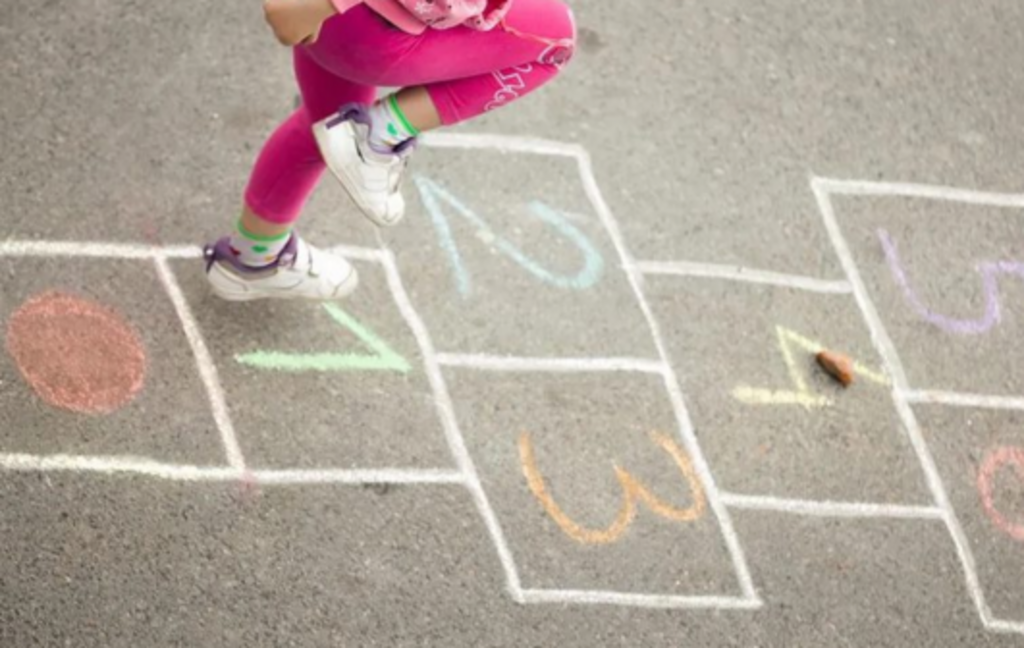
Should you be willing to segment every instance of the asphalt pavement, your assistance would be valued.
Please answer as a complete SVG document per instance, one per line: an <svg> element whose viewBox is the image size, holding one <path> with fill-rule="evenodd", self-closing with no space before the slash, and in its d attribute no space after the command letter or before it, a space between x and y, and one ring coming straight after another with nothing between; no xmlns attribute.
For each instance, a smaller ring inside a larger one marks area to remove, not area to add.
<svg viewBox="0 0 1024 648"><path fill-rule="evenodd" d="M424 138L404 187L410 211L399 228L378 232L328 177L300 222L307 239L351 258L361 273L360 291L341 304L221 303L208 293L198 246L231 227L254 157L297 98L288 51L275 43L255 2L85 0L0 3L0 312L6 338L0 375L0 646L1024 646L1024 282L1024 67L1024 5L1010 0L861 2L770 1L572 2L579 28L578 55L557 82L500 111ZM821 348L844 352L854 363L855 382L845 389L819 369L814 357Z"/></svg>

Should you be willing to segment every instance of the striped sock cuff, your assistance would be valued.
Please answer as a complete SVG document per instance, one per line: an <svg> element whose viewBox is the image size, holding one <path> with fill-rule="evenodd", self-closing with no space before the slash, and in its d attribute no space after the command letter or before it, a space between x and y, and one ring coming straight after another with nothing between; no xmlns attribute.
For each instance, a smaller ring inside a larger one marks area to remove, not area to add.
<svg viewBox="0 0 1024 648"><path fill-rule="evenodd" d="M281 234L272 236L268 236L256 234L246 229L241 220L239 220L236 227L240 235L245 238L255 242L268 243L274 243L282 241L288 238L292 234L290 229Z"/></svg>
<svg viewBox="0 0 1024 648"><path fill-rule="evenodd" d="M410 137L415 137L419 135L419 131L411 124L400 107L395 94L391 94L387 100L389 108L392 113L400 123L403 128Z"/></svg>

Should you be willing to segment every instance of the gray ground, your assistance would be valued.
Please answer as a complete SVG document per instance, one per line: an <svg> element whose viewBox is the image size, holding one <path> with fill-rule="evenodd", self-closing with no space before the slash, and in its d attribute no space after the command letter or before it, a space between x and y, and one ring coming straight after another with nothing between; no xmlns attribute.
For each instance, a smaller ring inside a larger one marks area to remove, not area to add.
<svg viewBox="0 0 1024 648"><path fill-rule="evenodd" d="M298 353L371 353L319 306L225 305L207 295L198 260L169 261L209 349L250 476L201 482L89 470L85 457L144 458L170 466L225 466L220 434L188 340L152 264L144 260L0 256L0 320L31 296L54 287L115 307L139 331L150 358L145 388L128 407L104 417L50 409L25 385L11 356L0 355L0 453L28 470L0 472L0 646L674 645L809 646L1024 645L1024 554L1020 472L993 452L1024 443L1020 410L905 403L868 379L844 392L819 374L799 344L787 369L776 326L848 352L867 368L892 373L896 357L911 389L1017 398L1022 394L1022 284L1012 275L998 282L999 315L981 335L955 335L923 321L894 281L879 241L883 229L896 241L910 283L928 309L962 319L979 318L987 306L975 265L1022 258L1020 208L897 196L832 196L831 204L850 254L845 269L824 224L809 178L922 183L995 192L1024 191L1024 126L1021 115L1024 6L1012 0L647 2L642 12L627 2L576 1L580 54L561 80L533 97L457 130L580 143L592 157L594 178L633 257L642 261L723 264L840 282L856 267L860 297L720 278L649 274L639 282L674 373L494 371L434 366L417 321L440 354L659 360L659 350L618 251L572 157L426 147L413 165L423 187L441 187L488 225L471 224L451 201L440 200L465 272L458 273L413 182L406 224L379 237L329 181L311 202L302 230L315 243L390 248L413 313L401 311L384 265L361 260L362 290L343 307L409 364L410 370L280 373L242 364L235 357L259 350ZM4 239L190 245L222 233L234 213L252 161L266 135L294 104L289 58L267 31L257 2L0 2L0 202ZM825 407L747 404L733 396L737 386L793 392L795 375ZM566 516L561 529L528 486L521 452L527 439L548 492ZM469 484L378 483L372 474L456 476L469 467ZM556 210L579 233L574 239L529 216L532 200ZM303 471L327 484L253 484L273 471ZM620 512L624 482L638 500L630 525L601 533ZM686 478L690 464L710 470L693 487ZM553 286L537 276L578 278L575 285ZM695 435L672 398L678 385ZM863 315L878 314L875 336Z"/></svg>

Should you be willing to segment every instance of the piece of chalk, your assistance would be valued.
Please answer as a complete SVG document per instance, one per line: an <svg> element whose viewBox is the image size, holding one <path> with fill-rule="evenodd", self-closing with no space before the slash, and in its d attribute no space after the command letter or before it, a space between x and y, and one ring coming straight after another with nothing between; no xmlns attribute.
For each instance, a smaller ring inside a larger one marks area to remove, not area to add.
<svg viewBox="0 0 1024 648"><path fill-rule="evenodd" d="M819 365L831 376L846 387L853 383L854 377L853 362L847 357L839 353L827 350L822 350L816 355L816 359Z"/></svg>

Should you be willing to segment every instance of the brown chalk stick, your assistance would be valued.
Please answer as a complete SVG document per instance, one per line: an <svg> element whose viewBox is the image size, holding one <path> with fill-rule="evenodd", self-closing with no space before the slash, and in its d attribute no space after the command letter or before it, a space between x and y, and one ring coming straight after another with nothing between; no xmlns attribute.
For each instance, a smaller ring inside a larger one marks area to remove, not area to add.
<svg viewBox="0 0 1024 648"><path fill-rule="evenodd" d="M853 362L846 356L839 353L827 350L822 350L816 355L816 359L819 365L831 376L846 387L853 383L854 377Z"/></svg>

